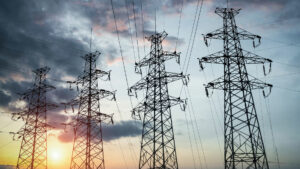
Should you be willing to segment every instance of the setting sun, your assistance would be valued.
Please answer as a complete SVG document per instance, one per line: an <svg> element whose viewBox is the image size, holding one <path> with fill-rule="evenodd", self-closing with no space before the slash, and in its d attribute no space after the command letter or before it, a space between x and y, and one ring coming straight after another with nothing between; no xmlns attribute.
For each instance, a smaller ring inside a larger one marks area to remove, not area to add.
<svg viewBox="0 0 300 169"><path fill-rule="evenodd" d="M49 169L59 168L60 169L65 169L69 167L70 155L72 147L72 144L70 143L63 143L58 140L54 133L56 132L52 132L53 135L50 135L48 138L48 161Z"/></svg>
<svg viewBox="0 0 300 169"><path fill-rule="evenodd" d="M50 151L50 155L51 161L56 162L61 160L61 155L62 157L61 152L61 151L57 149L52 150Z"/></svg>

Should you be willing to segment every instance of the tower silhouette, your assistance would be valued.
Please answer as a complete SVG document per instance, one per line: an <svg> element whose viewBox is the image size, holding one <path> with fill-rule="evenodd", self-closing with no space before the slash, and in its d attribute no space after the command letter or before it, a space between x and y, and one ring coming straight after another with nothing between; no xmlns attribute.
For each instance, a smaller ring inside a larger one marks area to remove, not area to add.
<svg viewBox="0 0 300 169"><path fill-rule="evenodd" d="M224 90L224 150L225 169L268 169L269 167L263 140L253 97L252 90L259 89L269 88L271 92L272 85L261 81L248 74L246 64L265 64L269 63L271 68L271 60L261 57L242 49L240 40L253 40L253 47L257 47L260 43L261 37L248 32L247 31L236 26L235 16L239 13L240 9L224 8L216 8L215 13L222 17L223 21L223 27L205 35L204 36L205 45L208 45L208 39L216 39L223 40L223 50L221 51L199 59L201 69L203 69L203 63L209 63L222 64L224 67L224 76L220 77L206 85L206 92L208 96L208 88ZM265 97L270 94L262 90ZM265 75L265 65L263 68Z"/></svg>
<svg viewBox="0 0 300 169"><path fill-rule="evenodd" d="M162 42L167 36L166 32L161 33L156 33L147 38L151 43L151 47L150 54L139 61L135 66L137 73L141 73L141 69L144 67L148 68L145 76L128 90L130 94L139 90L146 90L146 94L144 100L139 103L132 111L133 117L143 121L142 137L140 154L139 165L139 169L178 169L178 166L176 150L171 112L171 107L180 103L184 109L186 101L180 98L176 98L169 95L168 84L177 80L182 80L186 85L189 77L180 73L167 72L165 69L165 62L172 59L176 59L179 64L180 58L180 54L175 52L169 52L163 51Z"/></svg>
<svg viewBox="0 0 300 169"><path fill-rule="evenodd" d="M34 86L30 89L21 95L21 99L27 101L27 105L26 110L19 112L13 114L12 119L14 120L21 119L25 121L25 125L16 133L12 133L19 135L18 138L22 138L16 169L47 169L47 128L50 127L47 123L47 118L46 114L49 109L56 107L57 106L53 104L47 103L46 94L49 91L55 89L53 86L46 84L46 75L51 68L45 67L34 70L35 75Z"/></svg>
<svg viewBox="0 0 300 169"><path fill-rule="evenodd" d="M110 71L104 71L96 68L96 61L100 54L101 53L97 51L93 53L89 53L82 57L85 61L84 72L78 77L76 81L67 81L71 84L76 84L78 89L79 93L78 97L70 101L67 105L71 106L74 111L74 106L78 106L78 112L75 123L71 124L74 128L74 139L70 169L104 169L105 167L104 159L103 140L102 124L105 122L109 123L113 123L112 116L102 113L100 109L100 99L106 98L115 99L115 92L113 92L98 88L98 79L101 78L104 80L110 80Z"/></svg>

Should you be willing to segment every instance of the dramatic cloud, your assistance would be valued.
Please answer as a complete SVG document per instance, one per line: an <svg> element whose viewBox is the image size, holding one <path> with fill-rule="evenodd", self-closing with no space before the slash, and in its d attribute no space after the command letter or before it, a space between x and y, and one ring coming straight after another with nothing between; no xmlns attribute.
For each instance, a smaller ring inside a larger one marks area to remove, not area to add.
<svg viewBox="0 0 300 169"><path fill-rule="evenodd" d="M103 127L103 139L106 141L108 141L116 139L123 137L135 137L141 135L142 131L141 125L140 121L135 121L131 120L129 121L125 121L119 122L113 125L107 125Z"/></svg>
<svg viewBox="0 0 300 169"><path fill-rule="evenodd" d="M124 137L135 137L140 135L142 131L141 127L141 123L138 121L128 120L130 121L126 121L118 122L112 125L104 125L102 129L103 131L103 140L106 141L110 141ZM63 142L69 142L73 141L73 136L74 138L73 131L74 130L69 130L71 129L65 131L61 131L59 135L58 134L58 139Z"/></svg>
<svg viewBox="0 0 300 169"><path fill-rule="evenodd" d="M0 91L0 95L1 101L0 102L0 106L7 106L10 101L11 101L11 97L3 91Z"/></svg>
<svg viewBox="0 0 300 169"><path fill-rule="evenodd" d="M6 95L10 93L22 92L29 88L33 75L30 70L45 66L52 67L49 75L52 79L61 80L66 76L75 77L82 71L83 61L79 56L84 55L89 50L90 34L90 28L93 27L95 33L93 49L99 49L102 53L101 62L113 63L120 60L119 52L115 42L108 40L116 36L113 13L112 13L110 1L91 0L89 1L78 0L54 1L2 1L0 8L0 22L2 26L0 30L0 85L1 89L0 93L1 101L0 106L8 105L8 103L17 99L16 94ZM113 1L119 30L122 37L127 38L130 36L128 24L128 13L131 24L132 34L138 31L138 38L142 39L142 31L141 6L140 1L136 1L135 5L130 1L126 1L127 7L124 1ZM160 6L178 6L179 2L167 1L159 4L144 2L144 29L148 30L151 20L149 16L154 15L155 9L160 10L164 8ZM52 101L60 102L69 99L72 94L64 89L57 89L51 96ZM137 30L134 29L134 21L137 21ZM133 6L136 13L136 18L133 17ZM179 44L182 44L182 40L178 40ZM173 41L173 37L168 38ZM51 83L57 83L50 80ZM186 4L190 3L189 0Z"/></svg>

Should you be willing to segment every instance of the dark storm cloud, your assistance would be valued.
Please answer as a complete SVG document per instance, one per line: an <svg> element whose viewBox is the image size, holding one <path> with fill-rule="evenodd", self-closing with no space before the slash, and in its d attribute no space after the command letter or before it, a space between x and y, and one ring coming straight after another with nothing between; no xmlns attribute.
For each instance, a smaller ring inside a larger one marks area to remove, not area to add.
<svg viewBox="0 0 300 169"><path fill-rule="evenodd" d="M47 112L47 120L49 124L62 132L58 139L65 141L72 141L72 132L67 133L63 132L65 126L61 124L73 119L69 116L62 113L64 108L60 103L67 102L75 97L76 92L61 86L66 77L76 78L83 70L84 62L80 57L89 51L89 42L90 38L89 29L92 26L96 36L100 36L107 33L116 36L116 31L114 25L114 20L109 0L101 1L103 0L61 0L49 1L43 0L39 1L31 0L26 1L18 0L13 1L1 1L0 12L0 108L5 108L9 113L18 111L16 107L10 105L19 99L18 93L23 93L32 87L34 76L32 70L48 65L51 69L47 76L49 79L46 83L56 86L56 90L51 91L47 93L47 98L50 103L55 103L61 107ZM133 121L127 121L103 127L104 141L108 141L122 137L133 137L139 135L141 130L139 126L134 125ZM117 22L121 37L129 38L130 34L128 27L128 18L125 3L125 1L113 0ZM144 29L150 29L150 23L153 18L148 16L154 16L155 9L160 10L171 8L172 4L177 8L168 12L178 13L178 4L170 1L161 2L157 4L144 1ZM129 12L128 10L133 35L138 31L138 38L142 38L141 6L140 1L135 1L135 6L137 30L133 27L134 20L133 15L133 4L131 0L127 0ZM111 41L99 49L102 53L99 60L102 61L111 62L119 57L118 49ZM170 41L174 41L174 38L169 37Z"/></svg>
<svg viewBox="0 0 300 169"><path fill-rule="evenodd" d="M1 25L0 30L0 76L1 80L0 85L1 89L13 94L10 99L4 96L8 95L1 95L1 102L9 103L7 101L16 100L14 93L21 93L28 89L33 78L32 77L31 70L45 65L51 65L53 74L59 75L59 72L66 72L69 74L73 75L79 71L80 65L80 59L76 53L80 53L71 48L83 48L81 44L71 39L65 39L55 36L50 36L51 30L51 23L45 23L41 24L45 19L45 17L60 13L60 7L55 8L53 3L49 1L2 1L0 8L0 21ZM51 42L59 42L64 45L58 45ZM69 58L74 57L73 60Z"/></svg>
<svg viewBox="0 0 300 169"><path fill-rule="evenodd" d="M54 90L53 91L48 93L48 98L50 101L51 102L57 104L66 103L70 101L71 99L75 98L77 93L76 88L75 86L75 90L73 89L74 87L73 88L69 89L71 88L58 88Z"/></svg>
<svg viewBox="0 0 300 169"><path fill-rule="evenodd" d="M80 57L78 57L84 53L85 46L75 39L62 37L53 34L53 28L49 18L60 15L68 5L63 1L2 1L0 8L0 21L1 25L0 30L0 85L1 89L13 94L9 96L2 92L1 93L1 106L7 106L10 101L18 99L14 93L22 93L32 85L33 73L32 75L31 70L46 65L52 68L50 72L52 78L60 79L62 74L74 76L78 74L82 68L82 62ZM69 98L70 92L66 92L65 89L58 89L51 98L55 99L57 101L64 101Z"/></svg>
<svg viewBox="0 0 300 169"><path fill-rule="evenodd" d="M1 98L0 102L0 106L7 106L10 101L11 101L11 97L3 92L4 91L0 91L0 98Z"/></svg>
<svg viewBox="0 0 300 169"><path fill-rule="evenodd" d="M136 121L130 120L128 121L124 121L116 123L113 125L107 125L103 126L103 138L105 141L109 141L123 137L134 137L140 135L142 131L141 127L141 123Z"/></svg>
<svg viewBox="0 0 300 169"><path fill-rule="evenodd" d="M55 111L50 111L48 112L47 113L47 120L50 125L54 127L56 128L54 129L60 129L64 128L64 127L63 123L67 123L66 122L69 118L70 117L65 114L58 113Z"/></svg>
<svg viewBox="0 0 300 169"><path fill-rule="evenodd" d="M103 140L106 141L110 141L124 137L135 137L140 135L142 131L141 127L141 123L136 121L130 120L126 121L118 122L112 125L105 125L102 127L103 135ZM74 130L71 130L61 131L58 137L59 140L63 142L69 142L73 141L73 136L74 138L73 131Z"/></svg>
<svg viewBox="0 0 300 169"><path fill-rule="evenodd" d="M7 108L12 111L19 111L14 107L10 105L9 107L9 103L12 101L17 101L20 96L19 94L26 92L27 89L29 89L30 83L26 82L21 83L10 80L6 81L8 82L2 83L0 81L0 106L6 107Z"/></svg>
<svg viewBox="0 0 300 169"><path fill-rule="evenodd" d="M0 83L1 89L6 90L11 93L15 92L15 86L20 86L16 89L27 89L23 86L30 87L26 84L31 81L32 77L31 70L43 66L47 66L51 67L50 76L54 79L62 80L63 75L76 77L82 71L83 65L83 61L80 57L88 51L88 47L89 37L75 34L83 29L82 25L92 23L96 33L98 28L100 32L109 32L115 35L113 18L110 1L90 0L91 1L75 0L38 1L30 0L26 1L18 0L16 1L2 1L0 7L0 22L2 26L0 28ZM117 20L121 36L126 37L130 36L128 29L128 20L125 1L113 1ZM156 10L163 10L163 8L169 8L177 6L179 2L169 1L154 3L143 1L144 8L143 11L145 16L144 21L145 30L149 28L149 22L151 19L147 16L152 15ZM111 61L119 57L117 48L111 44L101 50L103 54L101 58L108 58L107 61ZM141 37L141 1L135 1L135 7L138 36ZM57 89L62 92L54 92L51 97L61 101L69 98L69 94L62 89ZM13 96L9 96L3 93L0 94L2 106L6 105L11 101L17 99ZM133 15L133 2L128 0L128 11L134 34L133 24L134 20ZM86 18L82 22L76 23L81 18ZM186 4L194 1L187 1Z"/></svg>

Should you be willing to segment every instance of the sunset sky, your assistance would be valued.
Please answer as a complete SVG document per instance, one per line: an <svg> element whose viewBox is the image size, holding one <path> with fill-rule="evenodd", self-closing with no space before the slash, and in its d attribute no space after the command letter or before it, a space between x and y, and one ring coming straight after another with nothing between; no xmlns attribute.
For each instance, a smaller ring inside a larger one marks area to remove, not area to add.
<svg viewBox="0 0 300 169"><path fill-rule="evenodd" d="M0 2L0 159L0 169L9 169L16 165L21 140L13 141L13 136L8 132L17 132L25 123L21 121L11 121L11 113L24 107L25 103L18 99L18 93L22 93L32 86L34 74L32 70L45 66L50 67L47 83L56 86L56 90L49 92L48 97L50 101L58 104L74 98L75 94L64 81L73 80L84 70L84 60L80 57L90 51L91 28L93 29L92 44L92 51L98 50L102 53L97 62L97 67L106 70L112 70L111 83L99 81L99 87L110 90L117 90L116 99L120 110L120 114L114 101L104 101L101 105L102 111L108 114L114 114L115 125L104 125L104 146L105 164L107 169L129 169L138 168L141 133L141 122L131 119L131 108L122 63L116 30L110 0L6 0ZM271 95L265 99L260 91L254 91L256 107L269 162L271 168L278 168L278 159L281 169L300 169L300 137L299 133L300 125L300 75L300 39L300 0L229 0L229 7L242 8L240 14L236 16L236 21L239 26L262 37L262 43L259 47L254 49L251 42L242 42L242 47L263 57L273 59L272 71L268 76L264 76L262 65L249 66L249 73L262 80L274 85ZM197 58L222 50L222 41L212 40L209 47L205 46L202 35L222 27L222 19L213 12L216 7L226 7L226 0L204 0L188 69L190 76L189 88L191 95L189 107L194 113L188 111L184 112L178 107L173 107L172 111L179 168L184 169L202 168L215 169L224 169L223 151L223 91L214 91L211 98L206 97L203 84L219 77L224 73L221 65L206 65L204 71L200 71ZM156 30L160 32L165 31L169 34L163 44L164 50L174 51L177 40L177 51L181 53L181 64L188 56L187 51L198 0L113 0L120 39L129 85L132 85L141 78L134 70L135 59L141 58L149 53L150 43L143 39L143 32L146 37L155 31L155 12L156 14ZM67 115L62 108L48 112L48 123L56 128L48 131L48 169L67 169L70 165L73 138L72 129L57 124L67 122L75 115L70 111ZM179 66L175 61L171 61L166 65L167 71L180 72L183 65ZM169 86L171 95L178 97L182 83L178 82ZM140 93L138 98L132 97L134 106L142 99L144 94ZM183 5L178 40L177 35L182 1ZM184 91L181 97L186 98ZM127 9L124 1L128 2ZM134 4L135 19L133 11Z"/></svg>

